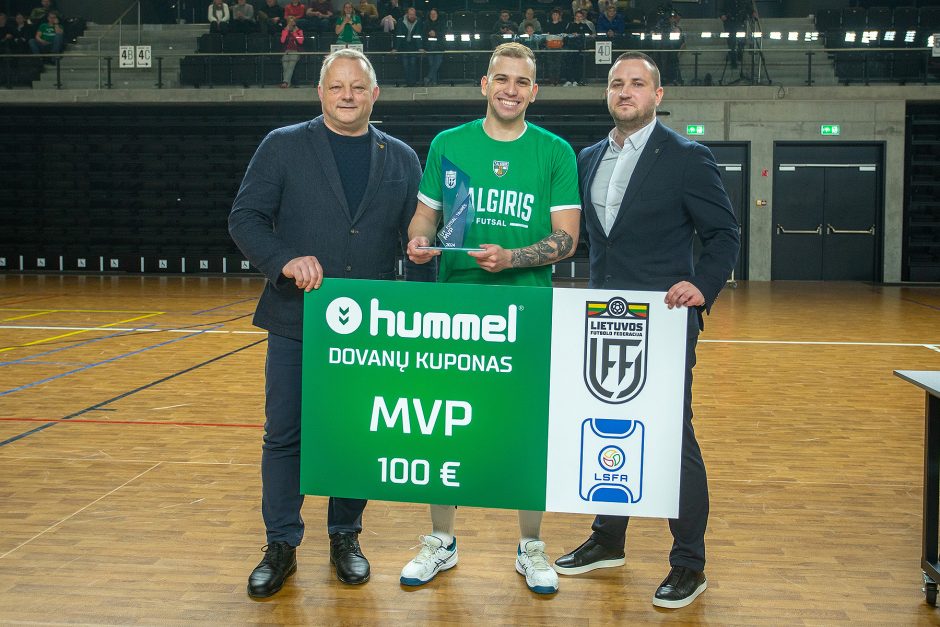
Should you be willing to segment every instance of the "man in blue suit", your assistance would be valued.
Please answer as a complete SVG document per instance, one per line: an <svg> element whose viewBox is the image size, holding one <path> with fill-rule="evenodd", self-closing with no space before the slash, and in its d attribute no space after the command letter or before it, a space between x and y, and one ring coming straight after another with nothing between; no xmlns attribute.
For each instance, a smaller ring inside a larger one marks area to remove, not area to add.
<svg viewBox="0 0 940 627"><path fill-rule="evenodd" d="M254 324L269 331L266 366L265 432L262 453L262 511L267 537L264 557L249 577L248 594L255 599L273 596L296 569L295 549L304 537L299 478L303 293L320 287L324 277L394 280L396 258L407 244L407 229L415 211L421 167L413 149L368 124L379 90L372 65L361 52L346 48L327 56L322 65L318 89L323 115L309 122L274 130L263 140L249 164L229 217L229 231L242 252L268 279L254 316ZM330 558L340 582L362 584L370 578L370 567L358 543L366 500L330 497L327 522L330 541ZM405 260L406 278L433 281L435 269L419 267ZM344 442L324 442L322 446L345 446Z"/></svg>
<svg viewBox="0 0 940 627"><path fill-rule="evenodd" d="M682 137L656 121L656 109L663 96L658 67L647 55L632 51L619 56L608 73L607 104L615 125L609 136L581 152L578 159L584 226L590 253L590 288L665 291L667 307L688 307L688 323L683 434L680 477L679 518L668 521L674 540L670 556L671 571L653 595L654 606L677 609L689 604L706 589L704 537L708 513L708 497L705 467L692 425L691 388L697 338L702 326L702 314L709 311L735 265L739 246L739 231L732 207L721 182L715 161L708 148ZM557 559L554 567L560 574L571 575L623 564L627 516L596 516L591 537L574 551ZM693 257L693 237L701 238L702 250L697 262Z"/></svg>

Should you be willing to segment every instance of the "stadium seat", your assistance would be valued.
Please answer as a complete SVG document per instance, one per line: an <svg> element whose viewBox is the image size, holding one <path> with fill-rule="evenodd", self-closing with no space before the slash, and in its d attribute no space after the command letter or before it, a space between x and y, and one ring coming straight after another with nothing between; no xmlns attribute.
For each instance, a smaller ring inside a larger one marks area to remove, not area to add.
<svg viewBox="0 0 940 627"><path fill-rule="evenodd" d="M451 30L455 33L471 33L475 31L475 17L472 12L463 10L465 11L457 11L452 14L451 21Z"/></svg>
<svg viewBox="0 0 940 627"><path fill-rule="evenodd" d="M869 30L877 30L882 31L890 27L892 23L892 13L890 7L870 7L867 11L867 25Z"/></svg>
<svg viewBox="0 0 940 627"><path fill-rule="evenodd" d="M248 35L247 42L247 52L252 53L266 53L271 52L272 48L271 38L267 34L259 33L252 33Z"/></svg>
<svg viewBox="0 0 940 627"><path fill-rule="evenodd" d="M247 36L243 33L229 33L222 36L222 51L226 53L245 53L247 49Z"/></svg>
<svg viewBox="0 0 940 627"><path fill-rule="evenodd" d="M842 28L848 31L857 31L866 29L867 12L866 9L859 7L848 7L842 9Z"/></svg>
<svg viewBox="0 0 940 627"><path fill-rule="evenodd" d="M917 8L913 7L898 7L894 9L892 24L894 28L898 31L916 30L919 22L919 12Z"/></svg>
<svg viewBox="0 0 940 627"><path fill-rule="evenodd" d="M934 31L940 29L940 6L924 6L919 11L919 25L920 29Z"/></svg>
<svg viewBox="0 0 940 627"><path fill-rule="evenodd" d="M222 53L222 35L214 33L205 33L198 38L197 43L197 52L202 53Z"/></svg>

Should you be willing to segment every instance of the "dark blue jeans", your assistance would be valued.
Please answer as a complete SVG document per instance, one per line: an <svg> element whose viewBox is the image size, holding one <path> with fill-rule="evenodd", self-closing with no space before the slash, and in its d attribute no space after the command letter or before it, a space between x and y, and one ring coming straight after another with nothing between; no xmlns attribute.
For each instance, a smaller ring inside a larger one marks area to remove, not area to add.
<svg viewBox="0 0 940 627"><path fill-rule="evenodd" d="M419 58L417 53L410 53L406 52L401 55L404 71L405 80L407 85L410 86L416 85L419 81Z"/></svg>
<svg viewBox="0 0 940 627"><path fill-rule="evenodd" d="M696 362L695 350L698 337L692 337L687 340L686 373L684 399L683 435L681 455L679 514L678 519L669 519L669 526L674 540L669 560L671 566L683 566L700 571L705 569L705 545L704 538L709 510L709 505L706 472L700 448L695 437L692 421L692 370ZM598 544L620 550L625 547L625 535L629 517L600 515L595 518L592 537Z"/></svg>
<svg viewBox="0 0 940 627"><path fill-rule="evenodd" d="M301 393L302 342L271 333L268 338L265 391L266 395L265 410L266 418L262 452L262 513L265 524L268 543L283 541L295 547L301 543L304 533L304 523L300 512L305 498L300 492ZM367 500L330 497L329 501L327 522L329 534L344 531L361 532L361 519Z"/></svg>

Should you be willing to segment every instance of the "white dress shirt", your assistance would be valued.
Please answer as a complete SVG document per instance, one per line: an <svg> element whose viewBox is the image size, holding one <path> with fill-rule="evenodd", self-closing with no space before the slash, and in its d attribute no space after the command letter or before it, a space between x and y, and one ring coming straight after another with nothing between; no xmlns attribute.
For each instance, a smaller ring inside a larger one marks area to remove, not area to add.
<svg viewBox="0 0 940 627"><path fill-rule="evenodd" d="M641 154L656 124L655 118L652 122L627 137L622 148L614 140L616 129L612 130L608 137L608 147L601 161L590 189L591 200L604 231L608 235L618 215L623 198L631 177Z"/></svg>

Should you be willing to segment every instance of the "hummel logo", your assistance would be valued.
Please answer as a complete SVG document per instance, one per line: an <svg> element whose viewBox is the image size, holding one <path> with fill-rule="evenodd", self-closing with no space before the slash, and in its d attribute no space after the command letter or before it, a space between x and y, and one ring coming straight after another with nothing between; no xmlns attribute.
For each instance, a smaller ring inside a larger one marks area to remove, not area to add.
<svg viewBox="0 0 940 627"><path fill-rule="evenodd" d="M332 301L328 306L325 313L326 321L333 332L345 335L355 332L361 324L363 315L361 308L354 300L348 297L341 297Z"/></svg>

